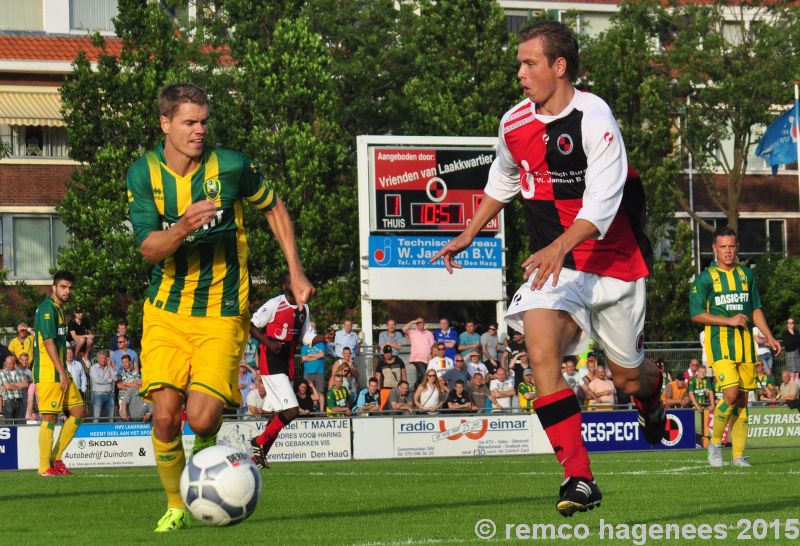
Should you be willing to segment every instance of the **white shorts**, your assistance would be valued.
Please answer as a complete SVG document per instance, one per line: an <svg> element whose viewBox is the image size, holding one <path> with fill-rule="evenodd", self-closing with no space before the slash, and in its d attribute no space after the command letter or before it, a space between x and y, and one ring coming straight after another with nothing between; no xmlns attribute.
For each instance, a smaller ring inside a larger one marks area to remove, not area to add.
<svg viewBox="0 0 800 546"><path fill-rule="evenodd" d="M266 393L262 410L273 412L279 412L299 406L296 396L288 377L286 374L275 374L273 375L260 375L261 379L265 387Z"/></svg>
<svg viewBox="0 0 800 546"><path fill-rule="evenodd" d="M551 277L540 290L534 291L529 288L533 275L520 288L512 299L505 317L509 326L520 331L524 331L522 318L525 311L533 309L544 309L561 310L569 313L582 331L565 349L565 355L578 354L586 348L590 338L596 339L604 350L609 360L618 365L627 368L637 368L644 359L643 335L646 301L645 278L630 282L604 276L565 268L561 270L557 286L553 287Z"/></svg>

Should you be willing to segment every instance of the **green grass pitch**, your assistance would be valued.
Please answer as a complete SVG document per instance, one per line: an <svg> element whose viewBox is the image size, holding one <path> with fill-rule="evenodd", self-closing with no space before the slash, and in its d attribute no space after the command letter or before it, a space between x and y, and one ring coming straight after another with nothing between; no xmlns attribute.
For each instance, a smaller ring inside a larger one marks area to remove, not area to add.
<svg viewBox="0 0 800 546"><path fill-rule="evenodd" d="M258 511L242 524L227 528L212 528L196 523L192 528L164 535L151 532L164 509L163 495L154 468L77 469L71 477L39 478L34 471L0 472L0 506L4 506L1 544L146 544L241 545L254 544L386 546L390 545L539 543L548 544L797 544L786 536L792 518L800 518L800 462L794 449L751 449L752 468L709 468L703 451L593 454L593 468L604 496L602 508L563 519L553 508L562 474L553 456L429 459L276 464L262 472L264 487ZM607 531L622 524L652 527L669 524L723 526L727 539L636 540L631 526L631 538L610 540ZM567 524L580 534L590 532L588 538L567 540L518 539L515 526L505 538L507 524ZM475 523L484 518L493 520L497 528L496 537L489 541L476 538ZM736 540L745 527L739 519L758 520L765 520L749 530L751 540ZM601 541L601 519L608 527Z"/></svg>

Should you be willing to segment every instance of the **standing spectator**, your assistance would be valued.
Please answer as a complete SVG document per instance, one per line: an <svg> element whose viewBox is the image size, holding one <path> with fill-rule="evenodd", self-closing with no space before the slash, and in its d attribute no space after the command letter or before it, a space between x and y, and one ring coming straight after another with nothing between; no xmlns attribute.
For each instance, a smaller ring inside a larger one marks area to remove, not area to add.
<svg viewBox="0 0 800 546"><path fill-rule="evenodd" d="M414 399L410 392L410 386L408 382L403 379L396 388L392 389L386 402L383 407L383 411L390 411L411 414L414 410Z"/></svg>
<svg viewBox="0 0 800 546"><path fill-rule="evenodd" d="M19 369L32 384L33 381L33 375L30 364L30 358L28 353L23 352L19 356Z"/></svg>
<svg viewBox="0 0 800 546"><path fill-rule="evenodd" d="M495 368L499 365L501 352L497 349L502 345L498 331L498 327L497 323L491 323L488 327L487 332L483 333L480 338L481 350L481 360L486 361L491 361Z"/></svg>
<svg viewBox="0 0 800 546"><path fill-rule="evenodd" d="M344 387L352 394L356 393L357 382L360 377L359 373L352 359L352 354L349 347L345 347L342 352L342 358L333 363L331 374L331 379L329 379L328 388L330 390L332 383L332 379L337 375L342 375L344 380Z"/></svg>
<svg viewBox="0 0 800 546"><path fill-rule="evenodd" d="M120 400L120 416L124 421L145 422L150 420L152 416L152 405L144 401L139 394L137 389L130 388L123 391Z"/></svg>
<svg viewBox="0 0 800 546"><path fill-rule="evenodd" d="M340 415L344 415L348 416L352 414L349 404L349 394L347 389L343 385L343 376L337 374L331 378L332 386L327 393L326 398L326 410L329 416Z"/></svg>
<svg viewBox="0 0 800 546"><path fill-rule="evenodd" d="M665 389L667 384L672 381L672 377L670 373L666 369L665 363L663 359L657 359L656 362L656 366L658 370L662 377L661 381L662 389L662 394Z"/></svg>
<svg viewBox="0 0 800 546"><path fill-rule="evenodd" d="M510 409L512 406L512 400L516 393L514 386L514 380L511 378L507 378L507 373L504 367L497 368L496 379L492 380L489 387L490 391L493 395L502 409Z"/></svg>
<svg viewBox="0 0 800 546"><path fill-rule="evenodd" d="M777 399L785 401L792 400L797 400L800 395L797 384L792 380L792 375L788 370L783 370L781 376L782 383L780 386L778 392Z"/></svg>
<svg viewBox="0 0 800 546"><path fill-rule="evenodd" d="M253 336L251 334L244 350L242 359L253 371L258 370L259 346L259 341ZM323 343L323 354L325 348Z"/></svg>
<svg viewBox="0 0 800 546"><path fill-rule="evenodd" d="M248 403L247 401L249 393L253 390L253 383L262 383L262 381L256 381L256 378L249 365L240 362L238 378L238 388L240 392L242 403L236 413L241 416L246 414L248 409Z"/></svg>
<svg viewBox="0 0 800 546"><path fill-rule="evenodd" d="M477 408L472 402L469 395L465 389L465 382L461 379L457 379L453 387L448 394L446 399L447 409L455 411L467 412L468 411L475 411Z"/></svg>
<svg viewBox="0 0 800 546"><path fill-rule="evenodd" d="M83 364L74 358L74 350L68 346L66 350L66 361L65 363L67 370L72 377L74 383L85 399L87 387L87 379L85 370Z"/></svg>
<svg viewBox="0 0 800 546"><path fill-rule="evenodd" d="M89 360L94 342L94 338L89 321L84 318L84 309L79 307L75 310L73 319L68 323L68 331L74 345L75 353L76 358L80 359L84 364L89 365Z"/></svg>
<svg viewBox="0 0 800 546"><path fill-rule="evenodd" d="M714 394L710 383L706 377L706 367L701 365L697 369L697 374L689 380L688 389L689 397L691 404L697 411L701 413L706 409L713 409L714 401Z"/></svg>
<svg viewBox="0 0 800 546"><path fill-rule="evenodd" d="M454 367L448 370L442 375L442 379L444 379L447 385L448 390L452 390L455 386L456 381L461 380L465 385L469 382L471 376L466 366L465 358L461 354L457 354L454 363Z"/></svg>
<svg viewBox="0 0 800 546"><path fill-rule="evenodd" d="M379 346L381 350L385 349L387 346L390 347L394 356L398 356L402 347L403 333L396 328L396 321L390 318L387 322L387 330L379 334Z"/></svg>
<svg viewBox="0 0 800 546"><path fill-rule="evenodd" d="M343 355L343 350L345 347L349 348L353 356L359 355L359 342L358 335L353 330L353 322L349 319L345 319L342 325L342 329L336 332L332 343L328 345L328 352L340 359Z"/></svg>
<svg viewBox="0 0 800 546"><path fill-rule="evenodd" d="M604 366L596 366L595 377L588 385L589 390L594 394L594 399L589 403L596 409L612 409L616 401L616 390L612 381L606 378L606 370Z"/></svg>
<svg viewBox="0 0 800 546"><path fill-rule="evenodd" d="M690 406L690 401L688 393L688 384L685 372L677 372L674 377L673 381L667 384L662 397L666 408L684 408Z"/></svg>
<svg viewBox="0 0 800 546"><path fill-rule="evenodd" d="M493 406L499 409L502 408L494 396L490 391L485 384L485 379L482 373L478 372L473 374L470 383L470 387L469 391L471 400L477 411L487 410Z"/></svg>
<svg viewBox="0 0 800 546"><path fill-rule="evenodd" d="M520 351L511 358L509 365L509 373L513 373L514 384L516 388L523 380L523 376L526 370L531 369L528 357L527 351Z"/></svg>
<svg viewBox="0 0 800 546"><path fill-rule="evenodd" d="M753 341L756 343L757 359L764 362L765 370L771 374L773 365L773 357L769 339L768 339L756 325L752 329Z"/></svg>
<svg viewBox="0 0 800 546"><path fill-rule="evenodd" d="M0 362L4 361L5 359L8 355L13 355L13 354L6 346L1 343L0 344Z"/></svg>
<svg viewBox="0 0 800 546"><path fill-rule="evenodd" d="M12 354L5 358L3 367L0 371L0 385L2 388L2 414L8 424L22 424L17 421L25 420L26 408L25 398L24 394L27 390L29 386L29 382L21 372L16 368L16 359Z"/></svg>
<svg viewBox="0 0 800 546"><path fill-rule="evenodd" d="M111 353L111 359L116 371L120 371L122 368L122 360L123 356L128 356L132 364L132 369L138 372L140 368L140 364L137 353L129 347L129 342L127 336L123 335L117 335L117 342L118 346L116 350Z"/></svg>
<svg viewBox="0 0 800 546"><path fill-rule="evenodd" d="M121 368L116 375L116 386L119 392L119 398L120 404L125 391L133 389L138 392L141 388L142 384L141 374L133 368L132 360L129 355L123 355L120 360L121 364Z"/></svg>
<svg viewBox="0 0 800 546"><path fill-rule="evenodd" d="M425 382L417 387L414 397L414 401L415 407L421 410L430 412L439 410L443 405L446 399L447 393L440 384L437 374L434 370L428 370L425 375ZM442 352L445 350L442 345Z"/></svg>
<svg viewBox="0 0 800 546"><path fill-rule="evenodd" d="M425 320L421 317L419 317L411 323L404 324L403 331L404 335L409 338L410 346L409 362L415 367L416 375L416 385L421 384L425 378L425 374L435 342L433 334L425 329Z"/></svg>
<svg viewBox="0 0 800 546"><path fill-rule="evenodd" d="M369 379L368 386L360 391L355 405L353 409L356 413L360 413L367 414L371 412L376 412L380 411L380 399L379 384L377 379L373 377Z"/></svg>
<svg viewBox="0 0 800 546"><path fill-rule="evenodd" d="M445 356L453 361L457 352L458 334L454 329L450 328L449 320L445 318L441 318L439 322L440 328L434 331L433 336L437 344L444 344L445 348Z"/></svg>
<svg viewBox="0 0 800 546"><path fill-rule="evenodd" d="M788 317L786 324L786 330L784 331L782 340L784 345L786 369L791 375L792 381L796 383L800 382L800 331L796 328L796 323L793 317Z"/></svg>
<svg viewBox="0 0 800 546"><path fill-rule="evenodd" d="M759 360L756 365L756 373L755 377L756 391L756 399L760 401L774 401L776 398L777 389L773 376L765 371L766 366L763 361Z"/></svg>
<svg viewBox="0 0 800 546"><path fill-rule="evenodd" d="M579 371L583 369L586 365L590 355L594 355L598 345L596 339L590 338L586 347L586 348L577 355L578 359L577 360L576 369Z"/></svg>
<svg viewBox="0 0 800 546"><path fill-rule="evenodd" d="M689 366L687 372L688 378L691 379L695 377L700 363L697 358L692 358L689 362Z"/></svg>
<svg viewBox="0 0 800 546"><path fill-rule="evenodd" d="M264 404L266 397L266 388L263 381L258 381L254 381L255 388L249 390L246 394L246 396L242 393L246 404L247 415L256 416L266 415L272 413L271 410L264 410ZM240 367L240 385L241 383L241 371L242 367Z"/></svg>
<svg viewBox="0 0 800 546"><path fill-rule="evenodd" d="M29 335L30 333L30 329L26 322L22 322L17 327L17 337L11 340L8 346L8 349L15 357L19 361L21 353L26 353L30 356L33 352L33 337Z"/></svg>
<svg viewBox="0 0 800 546"><path fill-rule="evenodd" d="M318 340L312 344L303 344L301 351L301 356L303 364L303 377L314 385L318 391L322 391L324 383L325 363L325 344L324 340ZM311 320L311 327L316 333L316 323Z"/></svg>
<svg viewBox="0 0 800 546"><path fill-rule="evenodd" d="M484 377L484 378L488 375L489 371L487 367L484 363L479 360L480 356L479 352L476 350L471 351L466 360L467 371L471 377L476 373L481 373Z"/></svg>
<svg viewBox="0 0 800 546"><path fill-rule="evenodd" d="M519 406L523 412L534 413L533 401L536 397L536 390L533 378L533 370L526 367L522 375L522 380L517 387L517 391L519 398Z"/></svg>
<svg viewBox="0 0 800 546"><path fill-rule="evenodd" d="M453 360L445 356L446 352L446 346L442 343L437 343L436 350L437 355L430 360L427 366L427 371L433 370L437 375L438 377L442 377L446 371L453 368L454 366Z"/></svg>
<svg viewBox="0 0 800 546"><path fill-rule="evenodd" d="M90 371L90 377L92 392L92 398L93 416L96 423L100 417L113 417L114 407L114 386L116 382L116 377L113 368L110 363L109 351L102 350L97 353L97 363L91 366Z"/></svg>
<svg viewBox="0 0 800 546"><path fill-rule="evenodd" d="M508 370L511 359L520 352L526 351L525 339L523 333L519 331L513 330L511 334L511 339L507 343L504 351L501 357L501 366Z"/></svg>
<svg viewBox="0 0 800 546"><path fill-rule="evenodd" d="M128 341L129 349L138 350L139 346L136 339L128 334L127 322L123 320L117 322L117 330L115 334L110 337L108 348L112 352L118 350L118 340L119 336L125 336Z"/></svg>
<svg viewBox="0 0 800 546"><path fill-rule="evenodd" d="M467 357L472 350L481 350L481 336L476 331L475 323L472 321L467 321L465 325L466 330L459 335L458 350L462 356Z"/></svg>
<svg viewBox="0 0 800 546"><path fill-rule="evenodd" d="M392 347L389 345L384 345L382 350L383 356L379 362L375 373L375 377L379 383L381 391L381 407L384 406L389 395L393 389L399 386L402 381L407 381L407 374L404 362L394 354Z"/></svg>
<svg viewBox="0 0 800 546"><path fill-rule="evenodd" d="M562 374L569 388L573 390L580 400L584 400L584 395L582 387L583 382L579 375L578 371L576 369L576 363L574 357L567 357L564 362L564 370Z"/></svg>

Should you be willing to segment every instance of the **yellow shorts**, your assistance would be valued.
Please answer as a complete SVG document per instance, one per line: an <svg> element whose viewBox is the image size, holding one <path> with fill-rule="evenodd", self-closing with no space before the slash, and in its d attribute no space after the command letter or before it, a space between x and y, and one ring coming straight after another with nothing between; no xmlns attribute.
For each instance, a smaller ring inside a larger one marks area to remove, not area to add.
<svg viewBox="0 0 800 546"><path fill-rule="evenodd" d="M712 363L715 379L718 383L718 389L721 390L736 385L743 391L752 391L756 389L755 378L755 363L739 363L729 360L720 360Z"/></svg>
<svg viewBox="0 0 800 546"><path fill-rule="evenodd" d="M140 393L147 402L151 400L150 393L163 388L171 388L179 392L185 399L187 390L201 391L220 400L228 407L234 409L241 405L241 396L238 386L239 366L249 331L249 316L223 317L197 317L181 315L159 309L146 301L144 305L143 330L141 359L142 389Z"/></svg>
<svg viewBox="0 0 800 546"><path fill-rule="evenodd" d="M67 392L62 391L60 382L41 382L36 384L36 391L40 413L47 414L57 414L70 408L83 405L84 401L80 392L74 383L70 380Z"/></svg>

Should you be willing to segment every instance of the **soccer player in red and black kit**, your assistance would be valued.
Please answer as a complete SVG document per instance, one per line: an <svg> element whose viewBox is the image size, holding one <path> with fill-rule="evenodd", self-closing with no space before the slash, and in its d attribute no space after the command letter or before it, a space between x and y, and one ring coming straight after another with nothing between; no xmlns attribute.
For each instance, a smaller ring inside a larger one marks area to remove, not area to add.
<svg viewBox="0 0 800 546"><path fill-rule="evenodd" d="M504 115L500 123L497 156L491 168L483 200L471 225L442 249L431 261L442 258L448 271L461 266L454 259L504 206L521 193L527 217L532 255L523 262L525 284L514 295L505 317L510 327L524 331L539 396L532 403L565 474L556 508L564 517L599 506L602 496L595 482L581 434L581 418L579 402L562 377L560 366L564 355L579 353L591 337L601 341L611 365L615 387L634 397L644 437L653 445L664 437L666 418L660 399L660 376L654 362L644 359L643 338L645 303L645 281L652 252L644 233L644 193L638 176L629 168L619 128L609 108L597 95L577 91L572 84L578 72L578 43L568 26L554 22L539 22L519 32L518 76L526 98Z"/></svg>
<svg viewBox="0 0 800 546"><path fill-rule="evenodd" d="M260 342L258 359L260 379L265 386L266 394L263 409L275 413L263 432L250 440L255 450L254 460L260 468L268 468L267 455L281 430L299 415L299 405L292 384L295 375L294 358L297 341L310 345L324 339L324 335L317 335L311 326L308 304L297 305L292 291L290 275L286 274L282 277L283 294L270 299L257 310L251 319L251 335Z"/></svg>

